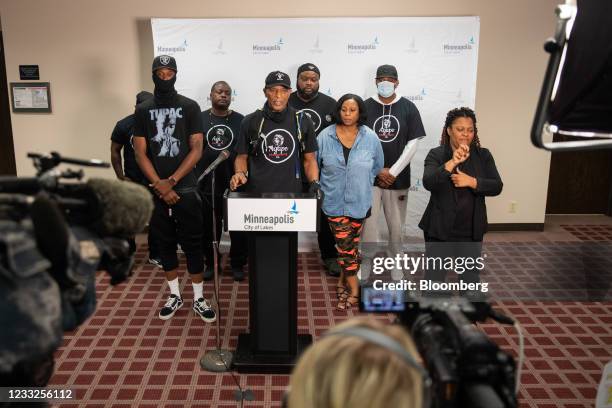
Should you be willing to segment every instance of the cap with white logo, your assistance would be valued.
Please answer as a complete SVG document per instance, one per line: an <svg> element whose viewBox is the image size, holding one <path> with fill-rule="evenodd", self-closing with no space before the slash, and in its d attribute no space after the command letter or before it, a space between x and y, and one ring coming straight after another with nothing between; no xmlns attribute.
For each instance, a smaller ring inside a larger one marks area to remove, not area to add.
<svg viewBox="0 0 612 408"><path fill-rule="evenodd" d="M269 73L265 81L265 87L267 88L278 85L282 86L286 88L291 88L291 82L289 77L287 74L280 71L274 71Z"/></svg>
<svg viewBox="0 0 612 408"><path fill-rule="evenodd" d="M161 55L154 58L152 66L152 73L159 69L163 68L167 68L177 72L177 66L175 58L171 56L165 55Z"/></svg>

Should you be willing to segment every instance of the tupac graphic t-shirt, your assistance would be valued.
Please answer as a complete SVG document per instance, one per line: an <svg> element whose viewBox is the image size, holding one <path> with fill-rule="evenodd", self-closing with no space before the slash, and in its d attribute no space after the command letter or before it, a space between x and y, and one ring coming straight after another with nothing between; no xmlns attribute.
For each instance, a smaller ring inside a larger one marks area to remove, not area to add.
<svg viewBox="0 0 612 408"><path fill-rule="evenodd" d="M398 160L409 141L418 138L425 136L425 131L421 119L420 114L415 104L403 97L398 98L392 103L384 106L379 100L371 97L365 101L367 112L367 124L378 136L383 148L384 156L384 167L389 168ZM410 165L408 165L397 177L395 182L391 185L390 190L406 189L410 187Z"/></svg>
<svg viewBox="0 0 612 408"><path fill-rule="evenodd" d="M336 105L336 100L329 96L319 92L314 98L306 102L300 99L295 91L290 96L288 104L305 117L309 118L312 121L316 136L325 128L334 123L334 113Z"/></svg>
<svg viewBox="0 0 612 408"><path fill-rule="evenodd" d="M238 137L240 129L240 125L244 117L242 114L233 111L227 116L223 117L215 116L209 109L201 113L204 137L204 148L201 160L196 167L198 176L202 174L206 169L218 156L221 151L227 150L231 153L230 157L220 164L215 171L215 195L222 195L225 190L229 187L229 182L234 172L233 167L235 156L235 147ZM211 194L211 173L200 182L200 189L206 194Z"/></svg>
<svg viewBox="0 0 612 408"><path fill-rule="evenodd" d="M304 146L304 152L300 152L297 123L296 110L288 106L277 122L265 116L260 110L246 116L242 123L236 149L236 154L249 154L248 161L248 168L249 174L248 181L244 188L245 192L291 192L298 193L302 191L302 174L301 170L303 153L310 153L317 151L317 141L312 123L307 120L302 122L300 127ZM255 151L251 153L250 138L250 132L255 132L258 138Z"/></svg>
<svg viewBox="0 0 612 408"><path fill-rule="evenodd" d="M192 134L202 133L202 125L199 105L194 101L181 95L177 95L168 102L158 102L157 98L150 99L136 106L134 135L146 137L147 143L147 149L148 155L159 177L163 179L170 177L184 160L190 151L189 138ZM193 170L180 180L174 189L178 191L195 187L197 179Z"/></svg>
<svg viewBox="0 0 612 408"><path fill-rule="evenodd" d="M111 135L111 140L123 146L123 162L124 174L131 180L137 183L143 182L144 177L136 161L133 146L133 134L135 119L133 114L131 114L117 122Z"/></svg>

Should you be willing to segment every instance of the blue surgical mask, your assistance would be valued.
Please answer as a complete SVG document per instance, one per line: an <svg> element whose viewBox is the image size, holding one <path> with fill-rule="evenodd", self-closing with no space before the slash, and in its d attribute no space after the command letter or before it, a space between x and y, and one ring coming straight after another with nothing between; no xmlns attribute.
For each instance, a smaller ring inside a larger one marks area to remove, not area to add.
<svg viewBox="0 0 612 408"><path fill-rule="evenodd" d="M386 98L392 96L395 90L395 84L389 81L382 81L377 84L378 94L382 97Z"/></svg>

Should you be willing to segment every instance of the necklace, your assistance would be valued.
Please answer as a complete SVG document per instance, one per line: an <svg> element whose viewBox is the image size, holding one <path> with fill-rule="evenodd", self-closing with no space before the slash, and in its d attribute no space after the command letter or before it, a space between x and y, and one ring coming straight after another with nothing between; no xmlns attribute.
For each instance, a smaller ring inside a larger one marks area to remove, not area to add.
<svg viewBox="0 0 612 408"><path fill-rule="evenodd" d="M213 116L215 116L217 118L224 118L225 120L225 124L228 125L229 123L229 118L231 115L233 111L232 110L228 110L226 115L222 116L213 115L212 113L212 109L210 110L209 111L209 122L211 127L215 126L214 125L213 120Z"/></svg>

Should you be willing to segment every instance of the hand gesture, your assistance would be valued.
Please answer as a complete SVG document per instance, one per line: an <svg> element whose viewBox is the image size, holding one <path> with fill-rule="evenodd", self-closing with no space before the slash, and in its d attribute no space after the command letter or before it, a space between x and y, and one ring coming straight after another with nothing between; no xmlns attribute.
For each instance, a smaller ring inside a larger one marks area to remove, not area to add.
<svg viewBox="0 0 612 408"><path fill-rule="evenodd" d="M456 188L469 187L475 189L477 185L477 179L461 171L457 167L457 173L451 175L451 179L453 183Z"/></svg>
<svg viewBox="0 0 612 408"><path fill-rule="evenodd" d="M232 177L230 181L230 188L233 192L234 191L239 187L247 183L247 179L246 175L242 172L238 172L240 173L235 173Z"/></svg>

